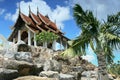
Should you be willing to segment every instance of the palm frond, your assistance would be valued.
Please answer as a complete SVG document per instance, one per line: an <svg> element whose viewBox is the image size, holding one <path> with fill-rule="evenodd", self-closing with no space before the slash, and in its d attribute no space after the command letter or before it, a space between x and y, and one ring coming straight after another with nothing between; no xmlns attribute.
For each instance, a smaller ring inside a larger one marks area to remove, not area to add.
<svg viewBox="0 0 120 80"><path fill-rule="evenodd" d="M109 48L109 45L107 45L104 47L104 51L106 59L107 64L111 64L113 61L114 55L113 54L113 50L110 46Z"/></svg>
<svg viewBox="0 0 120 80"><path fill-rule="evenodd" d="M74 17L79 27L82 29L85 27L88 28L92 28L90 29L94 31L92 32L97 32L97 28L99 24L99 22L94 16L92 12L88 10L86 11L84 11L80 5L76 4L74 8L73 7L74 13ZM81 26L83 25L87 25L85 24L90 24L87 26Z"/></svg>
<svg viewBox="0 0 120 80"><path fill-rule="evenodd" d="M86 48L87 49L89 44L91 44L89 43L93 41L91 41L92 39L92 35L91 35L86 32L87 33L81 33L81 35L74 40L73 39L70 43L69 41L70 47L61 54L66 55L83 55L84 54L85 56L86 52Z"/></svg>

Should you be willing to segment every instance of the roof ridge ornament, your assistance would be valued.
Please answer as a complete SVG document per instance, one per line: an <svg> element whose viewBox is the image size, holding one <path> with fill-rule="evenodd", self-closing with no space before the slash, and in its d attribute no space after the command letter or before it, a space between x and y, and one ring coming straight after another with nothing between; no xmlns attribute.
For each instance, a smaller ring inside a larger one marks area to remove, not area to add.
<svg viewBox="0 0 120 80"><path fill-rule="evenodd" d="M49 19L48 13L47 15L44 16Z"/></svg>
<svg viewBox="0 0 120 80"><path fill-rule="evenodd" d="M20 15L21 11L20 2L19 5L18 7L20 8L18 10Z"/></svg>
<svg viewBox="0 0 120 80"><path fill-rule="evenodd" d="M31 8L29 4L29 16L31 12Z"/></svg>
<svg viewBox="0 0 120 80"><path fill-rule="evenodd" d="M37 5L37 16L39 13L39 9Z"/></svg>

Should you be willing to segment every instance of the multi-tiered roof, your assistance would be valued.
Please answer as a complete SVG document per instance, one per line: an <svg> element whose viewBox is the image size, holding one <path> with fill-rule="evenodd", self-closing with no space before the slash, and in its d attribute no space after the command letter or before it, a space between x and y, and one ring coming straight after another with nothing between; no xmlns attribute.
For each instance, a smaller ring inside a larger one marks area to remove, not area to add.
<svg viewBox="0 0 120 80"><path fill-rule="evenodd" d="M29 8L29 15L28 16L24 15L20 10L19 13L17 20L16 21L16 22L13 27L12 26L13 31L9 38L7 39L10 41L14 40L13 39L17 34L17 28L20 28L22 26L19 26L25 24L27 27L28 28L33 32L37 33L38 32L45 31L43 30L48 31L50 31L60 36L62 37L60 38L63 38L67 40L70 40L68 38L64 36L64 35L57 27L55 23L50 20L48 16L43 16L37 9L37 15L35 15Z"/></svg>

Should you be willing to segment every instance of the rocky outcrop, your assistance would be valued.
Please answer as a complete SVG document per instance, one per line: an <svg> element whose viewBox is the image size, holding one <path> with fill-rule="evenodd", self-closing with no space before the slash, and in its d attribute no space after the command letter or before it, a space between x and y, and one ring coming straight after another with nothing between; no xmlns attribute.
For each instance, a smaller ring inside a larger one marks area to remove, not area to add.
<svg viewBox="0 0 120 80"><path fill-rule="evenodd" d="M88 79L88 75L87 72L92 71L95 69L95 66L94 66L90 63L82 59L81 57L77 56L73 58L67 58L60 55L59 56L59 52L55 52L52 50L46 48L38 47L33 47L33 46L30 48L28 46L24 45L26 46L26 49L24 50L22 44L22 48L20 45L18 51L21 51L19 52L9 52L12 53L16 53L11 57L6 57L8 58L3 57L3 53L0 57L0 68L3 68L3 71L0 72L0 80L9 80L5 78L9 75L7 74L11 75L10 78L12 80L12 79L19 80L33 80L31 79L38 80L73 80ZM89 72L91 73L90 76L91 76L90 79L96 78L97 77L94 72ZM28 75L35 75L33 76L29 76L28 78ZM14 79L19 76L20 78ZM28 51L29 52L22 52L24 51ZM4 72L4 77L2 76L3 74ZM21 76L26 76L24 77L20 77ZM48 78L43 78L43 77L47 77ZM15 76L12 75L14 74ZM39 76L41 77L36 77Z"/></svg>
<svg viewBox="0 0 120 80"><path fill-rule="evenodd" d="M43 70L43 67L41 66L35 65L35 64L24 61L10 60L4 60L3 65L4 63L4 68L8 69L17 70L18 70L20 76L21 75L33 75L38 74L38 70L39 72Z"/></svg>

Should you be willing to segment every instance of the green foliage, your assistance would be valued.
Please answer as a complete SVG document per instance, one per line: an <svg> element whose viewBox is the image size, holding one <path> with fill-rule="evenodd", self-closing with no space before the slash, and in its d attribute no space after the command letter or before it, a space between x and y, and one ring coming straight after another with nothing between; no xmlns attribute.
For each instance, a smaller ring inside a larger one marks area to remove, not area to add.
<svg viewBox="0 0 120 80"><path fill-rule="evenodd" d="M63 55L71 54L71 53L75 55L81 55L86 54L86 48L87 50L88 46L90 46L96 54L103 53L104 53L104 55L106 59L106 61L108 64L113 62L113 57L114 59L113 53L113 49L117 49L120 48L120 12L116 13L118 14L113 15L109 15L107 21L101 22L96 19L93 14L92 11L86 10L85 12L79 4L76 4L73 9L74 15L75 20L78 26L81 30L81 33L76 39L72 40L70 45L68 46L70 46L67 50L63 52Z"/></svg>
<svg viewBox="0 0 120 80"><path fill-rule="evenodd" d="M51 32L44 31L42 32L41 32L36 35L36 39L38 42L42 42L42 43L46 42L49 43L53 42L53 41L58 39L58 37L55 33Z"/></svg>
<svg viewBox="0 0 120 80"><path fill-rule="evenodd" d="M3 43L0 43L0 46L3 47Z"/></svg>
<svg viewBox="0 0 120 80"><path fill-rule="evenodd" d="M115 75L116 77L120 77L120 62L116 63L114 63L109 65L108 68L108 72L111 74Z"/></svg>

